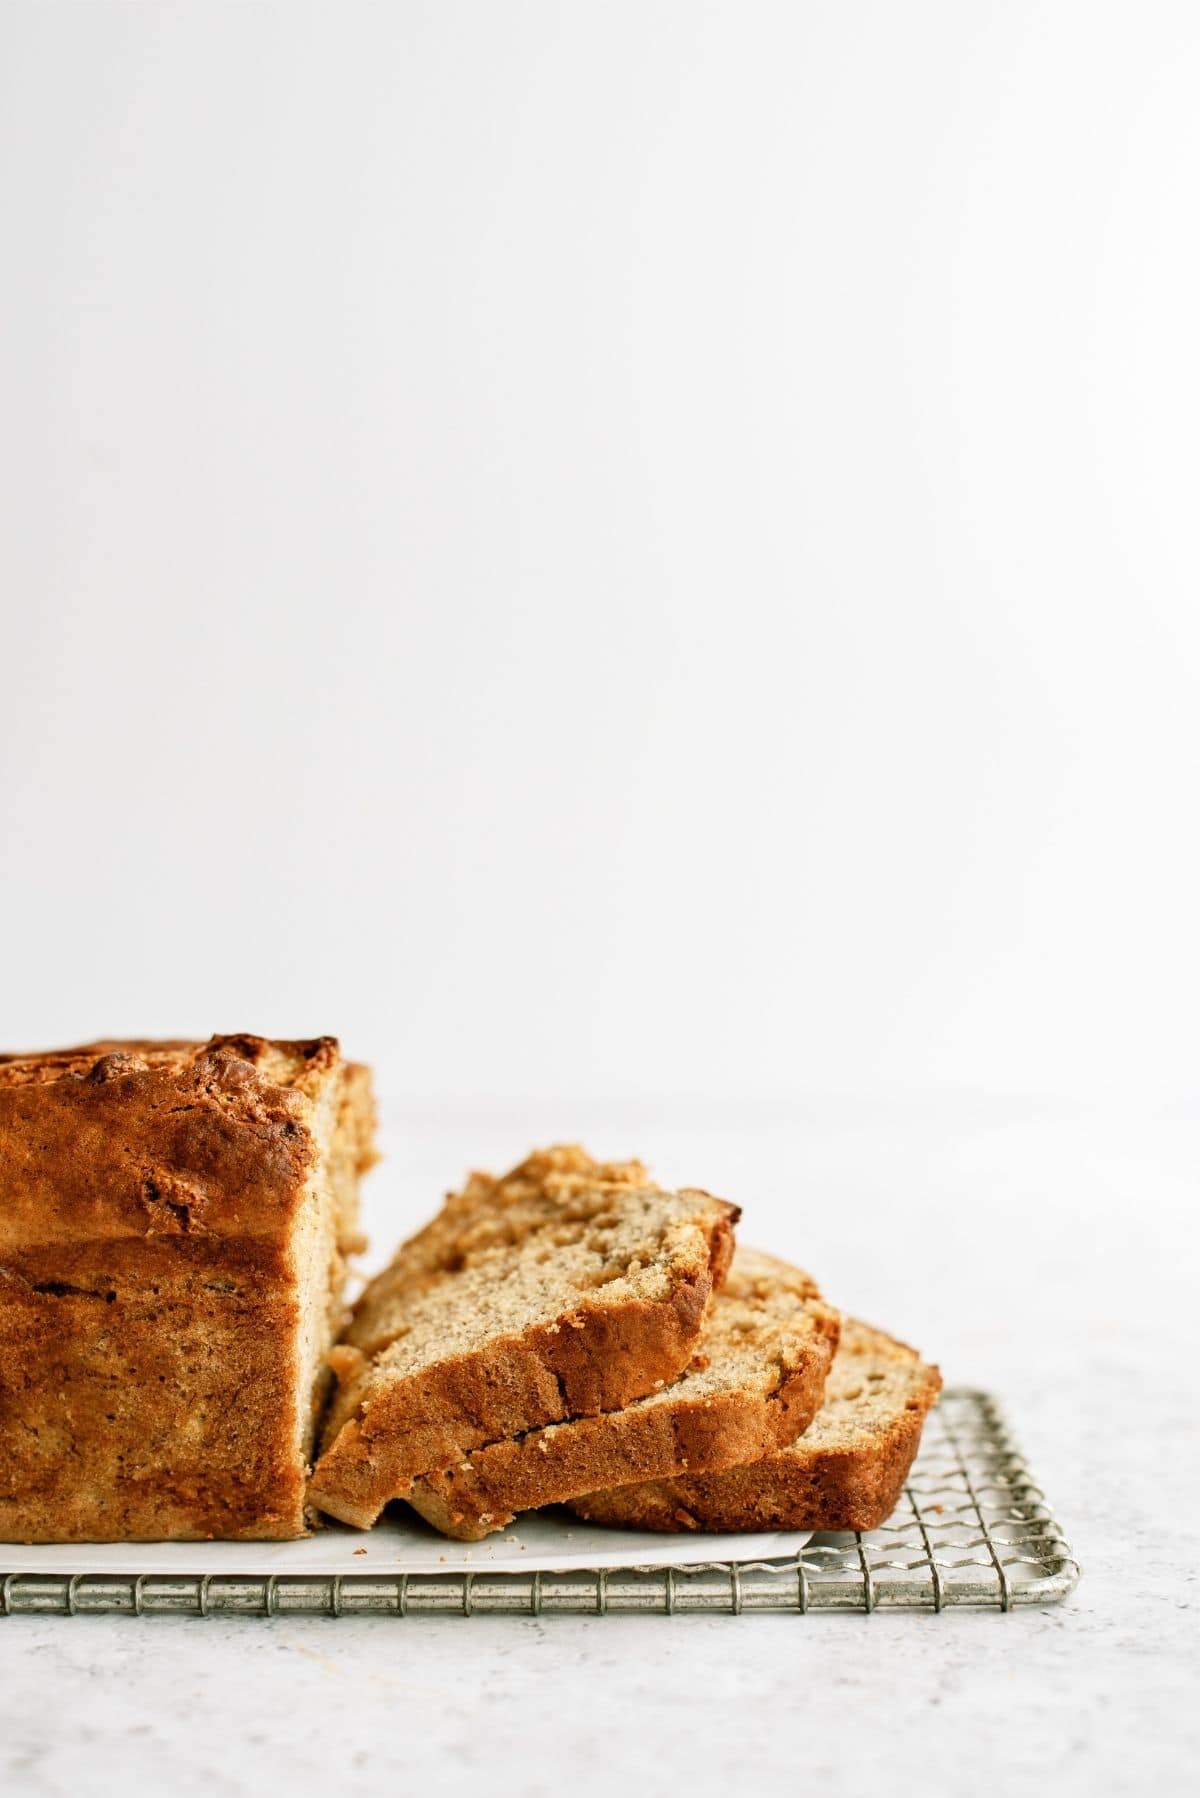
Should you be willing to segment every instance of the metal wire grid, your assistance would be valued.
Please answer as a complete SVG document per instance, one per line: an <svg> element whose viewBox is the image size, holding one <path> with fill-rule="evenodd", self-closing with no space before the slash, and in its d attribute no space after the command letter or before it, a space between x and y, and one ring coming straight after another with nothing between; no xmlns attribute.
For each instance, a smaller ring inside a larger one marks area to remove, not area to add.
<svg viewBox="0 0 1200 1798"><path fill-rule="evenodd" d="M0 1615L98 1613L273 1616L291 1614L410 1616L420 1614L676 1613L699 1612L941 1610L954 1606L1004 1610L1056 1601L1074 1589L1079 1567L989 1394L971 1389L947 1390L927 1423L922 1447L900 1505L886 1524L872 1533L815 1535L800 1555L786 1560L713 1562L686 1567L642 1566L585 1572L457 1573L379 1577L226 1576L216 1572L185 1576L11 1573L0 1577Z"/></svg>

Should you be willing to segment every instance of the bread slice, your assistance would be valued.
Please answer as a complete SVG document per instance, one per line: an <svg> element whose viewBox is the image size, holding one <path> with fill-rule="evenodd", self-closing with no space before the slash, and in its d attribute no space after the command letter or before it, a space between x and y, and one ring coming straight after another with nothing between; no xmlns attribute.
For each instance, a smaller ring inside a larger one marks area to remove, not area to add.
<svg viewBox="0 0 1200 1798"><path fill-rule="evenodd" d="M0 1057L0 1539L33 1542L295 1537L305 1533L304 1497L318 1415L329 1385L326 1355L343 1318L344 1256L357 1246L357 1181L372 1159L373 1108L368 1070L343 1059L333 1038L286 1043L240 1034L190 1042L107 1041L59 1052Z"/></svg>
<svg viewBox="0 0 1200 1798"><path fill-rule="evenodd" d="M616 1410L677 1377L695 1352L712 1293L728 1271L737 1208L696 1189L670 1192L655 1186L640 1163L600 1164L574 1146L540 1151L500 1180L478 1173L367 1288L331 1361L339 1381L308 1495L315 1507L354 1526L369 1527L389 1499L404 1495L416 1475L443 1472L483 1445L572 1417Z"/></svg>
<svg viewBox="0 0 1200 1798"><path fill-rule="evenodd" d="M871 1530L884 1521L895 1507L918 1448L926 1414L943 1384L938 1369L923 1362L915 1351L863 1323L846 1318L830 1375L824 1404L807 1431L790 1446L754 1462L714 1473L632 1484L595 1491L572 1502L571 1509L586 1521L665 1531Z"/></svg>
<svg viewBox="0 0 1200 1798"><path fill-rule="evenodd" d="M445 1535L475 1541L508 1524L516 1512L566 1500L592 1489L600 1482L717 1469L760 1456L793 1439L818 1410L837 1339L838 1319L809 1276L767 1256L739 1248L725 1286L715 1300L697 1355L675 1382L621 1410L568 1421L482 1447L445 1472L416 1479L406 1500Z"/></svg>

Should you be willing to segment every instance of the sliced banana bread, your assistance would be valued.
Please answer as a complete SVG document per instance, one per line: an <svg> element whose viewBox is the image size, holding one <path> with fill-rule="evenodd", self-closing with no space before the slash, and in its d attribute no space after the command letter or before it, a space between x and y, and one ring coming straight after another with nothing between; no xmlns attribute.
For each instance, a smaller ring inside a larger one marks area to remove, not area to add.
<svg viewBox="0 0 1200 1798"><path fill-rule="evenodd" d="M475 1448L565 1419L617 1409L676 1378L695 1352L712 1294L728 1270L737 1208L698 1190L668 1192L653 1183L640 1163L598 1164L577 1147L560 1147L536 1154L501 1179L476 1174L366 1290L331 1361L339 1381L308 1495L314 1506L350 1524L368 1528L389 1498L406 1494L414 1477L455 1467Z"/></svg>
<svg viewBox="0 0 1200 1798"><path fill-rule="evenodd" d="M445 1472L416 1479L406 1500L442 1533L463 1540L477 1540L511 1522L516 1512L562 1501L594 1488L600 1482L715 1469L761 1456L793 1438L818 1409L837 1339L838 1315L823 1302L810 1276L766 1256L739 1248L726 1284L715 1300L696 1356L675 1382L617 1411L571 1420L482 1447Z"/></svg>
<svg viewBox="0 0 1200 1798"><path fill-rule="evenodd" d="M865 1324L845 1318L823 1405L809 1428L790 1446L746 1465L731 1466L720 1472L617 1486L576 1499L570 1507L587 1521L666 1531L692 1529L722 1532L790 1530L871 1530L884 1521L894 1509L919 1446L925 1416L941 1388L941 1375L913 1350Z"/></svg>

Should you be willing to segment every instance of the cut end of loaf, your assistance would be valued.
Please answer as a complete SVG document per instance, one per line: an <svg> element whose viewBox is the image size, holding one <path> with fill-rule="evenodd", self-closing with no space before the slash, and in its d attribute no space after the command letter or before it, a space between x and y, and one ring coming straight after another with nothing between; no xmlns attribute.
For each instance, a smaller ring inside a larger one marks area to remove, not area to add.
<svg viewBox="0 0 1200 1798"><path fill-rule="evenodd" d="M305 1479L311 1469L319 1420L328 1397L331 1380L330 1356L343 1323L343 1300L348 1256L363 1247L359 1227L359 1180L377 1159L374 1144L376 1116L369 1071L360 1064L342 1063L315 1096L312 1123L316 1150L309 1182L298 1212L292 1240L295 1275L300 1296L297 1355L301 1371L296 1414L296 1454Z"/></svg>

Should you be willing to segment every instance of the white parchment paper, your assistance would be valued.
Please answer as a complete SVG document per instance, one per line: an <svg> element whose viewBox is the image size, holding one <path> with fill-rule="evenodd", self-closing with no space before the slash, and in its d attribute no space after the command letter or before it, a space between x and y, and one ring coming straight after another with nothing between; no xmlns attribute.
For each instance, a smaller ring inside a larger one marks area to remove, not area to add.
<svg viewBox="0 0 1200 1798"><path fill-rule="evenodd" d="M395 1505L369 1532L358 1532L333 1524L300 1541L275 1543L243 1542L28 1545L0 1545L0 1573L126 1573L170 1576L195 1574L303 1576L421 1574L465 1571L563 1571L594 1568L684 1566L717 1561L775 1559L793 1556L809 1539L808 1533L712 1535L689 1533L679 1536L588 1526L561 1509L525 1514L512 1526L479 1543L458 1543L439 1536L413 1513Z"/></svg>

